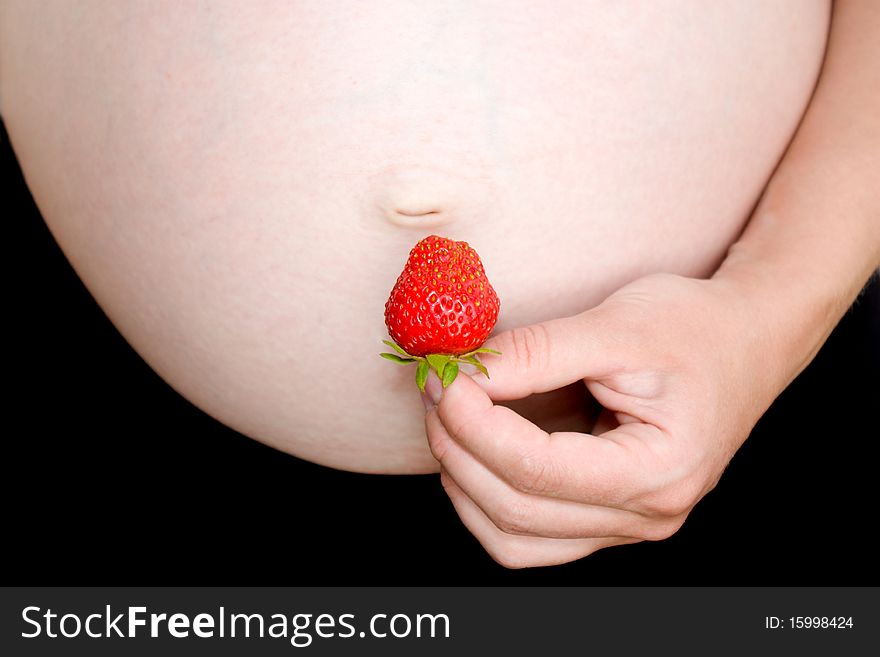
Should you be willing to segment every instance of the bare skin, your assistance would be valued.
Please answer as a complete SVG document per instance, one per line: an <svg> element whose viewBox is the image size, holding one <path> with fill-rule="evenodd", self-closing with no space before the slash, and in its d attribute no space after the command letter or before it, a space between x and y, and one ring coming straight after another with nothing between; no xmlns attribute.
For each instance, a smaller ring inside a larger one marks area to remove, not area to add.
<svg viewBox="0 0 880 657"><path fill-rule="evenodd" d="M411 245L431 231L470 241L479 251L503 303L498 332L586 311L632 280L657 271L696 278L711 276L740 232L805 112L824 55L829 9L827 2L697 4L678 8L578 2L520 7L498 2L419 7L399 1L368 9L337 3L173 3L48 3L0 2L0 110L34 195L49 226L85 283L126 338L167 381L204 410L244 433L292 454L338 468L369 472L428 473L439 467L427 443L412 375L379 359L383 304ZM577 385L558 388L515 408L547 430L593 428L589 391Z"/></svg>

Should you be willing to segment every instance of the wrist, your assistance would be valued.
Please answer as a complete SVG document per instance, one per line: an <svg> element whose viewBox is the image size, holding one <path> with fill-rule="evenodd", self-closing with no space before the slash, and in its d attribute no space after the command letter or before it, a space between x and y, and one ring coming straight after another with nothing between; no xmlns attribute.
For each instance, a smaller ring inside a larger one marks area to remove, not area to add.
<svg viewBox="0 0 880 657"><path fill-rule="evenodd" d="M765 245L753 239L735 244L710 282L723 294L739 318L738 327L742 332L746 346L755 358L755 366L764 373L774 398L810 363L853 300L861 285L847 285L811 262L803 262L774 243ZM762 217L759 221L772 224L773 218Z"/></svg>

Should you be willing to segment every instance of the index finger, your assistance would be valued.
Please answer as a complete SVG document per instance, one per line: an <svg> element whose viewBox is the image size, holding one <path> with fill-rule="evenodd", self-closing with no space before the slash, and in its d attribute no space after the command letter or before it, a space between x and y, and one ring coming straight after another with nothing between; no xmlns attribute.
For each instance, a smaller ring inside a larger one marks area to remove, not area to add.
<svg viewBox="0 0 880 657"><path fill-rule="evenodd" d="M557 432L549 434L508 408L494 405L486 393L469 376L460 376L444 392L438 407L439 418L452 438L497 476L521 492L599 505L626 508L642 493L650 490L658 474L651 466L651 454L644 446L651 433L660 430L649 425L629 423L601 436L571 432Z"/></svg>
<svg viewBox="0 0 880 657"><path fill-rule="evenodd" d="M477 382L495 400L521 399L535 393L547 392L588 377L597 378L607 372L610 364L616 362L617 343L607 336L607 322L597 308L574 316L550 320L505 331L489 339L484 346L497 350L504 355L480 354L492 377L478 377Z"/></svg>

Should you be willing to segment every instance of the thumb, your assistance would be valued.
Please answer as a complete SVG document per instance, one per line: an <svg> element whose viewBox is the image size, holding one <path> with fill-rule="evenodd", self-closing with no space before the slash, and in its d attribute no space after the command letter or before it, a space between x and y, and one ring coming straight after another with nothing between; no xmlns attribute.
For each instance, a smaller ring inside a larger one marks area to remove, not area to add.
<svg viewBox="0 0 880 657"><path fill-rule="evenodd" d="M598 311L592 310L570 317L551 320L506 331L489 339L484 346L499 351L502 355L480 354L480 359L489 371L489 378L479 373L473 375L475 381L496 401L520 399L536 393L551 391L585 378L598 378L610 372L610 349L615 345L605 338L604 324Z"/></svg>

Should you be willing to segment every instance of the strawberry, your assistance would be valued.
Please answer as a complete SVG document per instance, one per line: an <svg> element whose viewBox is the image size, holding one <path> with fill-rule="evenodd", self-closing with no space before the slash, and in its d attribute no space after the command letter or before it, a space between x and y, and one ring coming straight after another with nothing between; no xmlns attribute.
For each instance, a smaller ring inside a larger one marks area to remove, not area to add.
<svg viewBox="0 0 880 657"><path fill-rule="evenodd" d="M500 353L480 347L490 334L498 318L500 302L486 275L480 258L468 243L432 235L415 244L385 306L385 323L394 342L383 341L397 353L381 353L382 357L404 365L417 361L416 383L423 392L429 369L434 369L446 388L458 375L458 363L470 363L487 376L488 372L477 357L478 353Z"/></svg>

